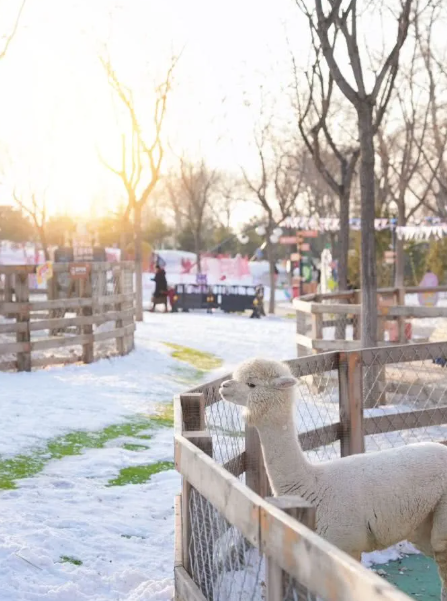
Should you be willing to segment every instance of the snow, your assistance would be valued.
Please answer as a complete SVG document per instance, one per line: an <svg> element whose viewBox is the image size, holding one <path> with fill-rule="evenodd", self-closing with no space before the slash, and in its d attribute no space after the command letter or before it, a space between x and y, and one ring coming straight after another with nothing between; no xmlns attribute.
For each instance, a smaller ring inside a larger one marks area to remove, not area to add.
<svg viewBox="0 0 447 601"><path fill-rule="evenodd" d="M173 460L173 433L171 428L160 428L149 431L153 438L145 440L147 448L137 452L124 448L124 442L139 443L138 435L116 437L101 448L86 449L79 455L47 460L35 476L18 480L16 489L0 491L0 576L2 601L144 601L173 599L173 542L174 536L173 507L174 497L180 490L180 478L174 470L161 471L142 484L107 486L125 468ZM191 387L196 370L170 356L171 350L163 342L172 342L215 354L223 360L222 367L206 375L207 381L229 372L243 359L256 355L278 359L290 359L296 355L294 321L277 317L254 320L241 316L193 312L186 314L145 314L145 323L137 326L135 351L128 356L103 360L90 365L61 366L27 374L0 373L0 393L2 404L0 459L13 458L46 449L49 441L70 432L93 431L143 415L152 415L176 393ZM298 415L302 429L338 421L338 389L330 380L326 394L317 394L305 380L299 387ZM243 440L233 432L243 427L237 409L231 411L222 403L216 403L207 415L222 460L225 453L236 454ZM413 550L405 543L389 550L363 556L364 565L388 561ZM408 443L397 433L374 437L376 446ZM312 460L328 459L339 452L335 444L308 454ZM440 430L426 428L421 435L428 439ZM377 410L393 412L409 408L400 405ZM80 559L81 565L61 561L63 557Z"/></svg>

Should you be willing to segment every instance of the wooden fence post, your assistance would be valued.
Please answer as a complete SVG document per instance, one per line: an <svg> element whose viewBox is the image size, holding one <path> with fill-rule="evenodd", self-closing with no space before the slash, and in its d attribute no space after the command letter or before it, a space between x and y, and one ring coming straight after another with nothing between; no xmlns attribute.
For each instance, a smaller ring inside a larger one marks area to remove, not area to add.
<svg viewBox="0 0 447 601"><path fill-rule="evenodd" d="M397 320L398 326L398 338L399 344L404 344L407 342L405 328L405 316L398 316ZM401 306L405 306L405 288L398 288L397 293L397 305Z"/></svg>
<svg viewBox="0 0 447 601"><path fill-rule="evenodd" d="M206 596L207 600L212 601L213 597L212 585L213 573L213 547L212 520L207 514L207 503L204 499L204 506L200 505L195 507L196 514L195 519L197 525L194 533L191 518L191 502L192 488L187 480L183 477L181 506L182 518L182 556L183 566L187 573L192 576L192 567L190 557L194 557L198 565L198 575L207 574L205 582L196 583ZM205 429L205 398L200 392L180 395L182 410L183 424L182 433L189 441L211 457L213 456L212 436Z"/></svg>
<svg viewBox="0 0 447 601"><path fill-rule="evenodd" d="M308 591L303 588L296 587L288 574L282 570L272 557L266 557L266 601L286 601L298 599L300 601L308 601L309 598ZM309 502L298 496L290 495L279 497L266 498L271 504L280 509L310 529L315 531L316 510Z"/></svg>
<svg viewBox="0 0 447 601"><path fill-rule="evenodd" d="M307 314L297 308L296 313L296 333L306 336L307 335L306 322L306 318ZM297 344L297 357L307 356L309 352L307 348L301 345Z"/></svg>
<svg viewBox="0 0 447 601"><path fill-rule="evenodd" d="M203 395L199 393L191 393L189 394L180 395L183 422L182 427L182 433L194 431L203 431L205 427L205 400ZM190 509L191 486L187 480L183 477L182 490L182 542L183 566L190 575L189 549L191 540L191 528Z"/></svg>
<svg viewBox="0 0 447 601"><path fill-rule="evenodd" d="M17 343L27 343L27 349L17 353L17 370L31 372L31 358L30 323L30 316L29 305L26 309L22 310L15 315L17 323L25 324L26 329L23 331L17 332L16 337ZM15 273L15 297L17 303L29 303L29 288L28 273L26 272Z"/></svg>
<svg viewBox="0 0 447 601"><path fill-rule="evenodd" d="M255 492L264 498L272 494L265 466L259 435L256 428L246 425L245 428L245 446L246 468L246 484Z"/></svg>
<svg viewBox="0 0 447 601"><path fill-rule="evenodd" d="M361 353L356 351L349 352L339 352L339 359L338 375L339 379L339 409L341 429L340 448L342 457L350 455L364 452L363 411L363 368L362 364Z"/></svg>
<svg viewBox="0 0 447 601"><path fill-rule="evenodd" d="M92 272L90 266L89 266L86 280L80 280L80 296L83 298L90 298L92 302L92 305L82 308L82 316L93 316L93 304L92 283ZM82 330L84 335L89 336L89 341L83 344L82 359L83 363L92 363L94 360L93 324L84 324Z"/></svg>
<svg viewBox="0 0 447 601"><path fill-rule="evenodd" d="M123 290L123 269L113 270L113 290L115 295L121 295ZM125 347L125 339L123 335L116 338L116 347L118 354L122 356L126 354ZM115 324L115 328L118 329L123 328L124 322L121 315L116 321ZM125 305L121 302L115 303L115 310L121 313Z"/></svg>
<svg viewBox="0 0 447 601"><path fill-rule="evenodd" d="M312 340L323 340L323 313L311 313L311 332ZM318 352L316 349L312 352Z"/></svg>

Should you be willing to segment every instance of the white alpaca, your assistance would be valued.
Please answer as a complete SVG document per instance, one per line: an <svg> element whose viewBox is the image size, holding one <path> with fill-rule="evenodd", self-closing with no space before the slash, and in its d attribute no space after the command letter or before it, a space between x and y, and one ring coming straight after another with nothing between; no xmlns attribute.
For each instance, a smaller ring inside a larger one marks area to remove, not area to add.
<svg viewBox="0 0 447 601"><path fill-rule="evenodd" d="M409 540L423 553L434 558L437 563L442 583L441 601L447 601L447 447L437 443L420 443L373 453L355 455L317 464L308 462L299 443L294 422L294 387L297 382L287 365L271 360L255 359L244 362L236 369L231 380L224 381L220 388L221 398L244 407L244 416L247 423L258 428L267 472L274 495L298 494L316 506L316 530L318 534L359 561L362 553L386 548L403 540Z"/></svg>

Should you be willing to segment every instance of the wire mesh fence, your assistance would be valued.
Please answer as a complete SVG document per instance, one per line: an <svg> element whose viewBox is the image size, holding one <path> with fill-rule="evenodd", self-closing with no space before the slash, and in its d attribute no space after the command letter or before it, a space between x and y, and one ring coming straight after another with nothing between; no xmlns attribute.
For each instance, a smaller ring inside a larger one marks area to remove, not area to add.
<svg viewBox="0 0 447 601"><path fill-rule="evenodd" d="M349 454L350 447L343 436L352 437L352 430L360 426L360 435L368 452L397 446L422 440L447 441L447 343L426 345L413 345L310 356L288 362L293 374L298 378L295 417L298 437L309 461L318 462ZM309 573L302 582L293 570L287 575L275 562L276 556L268 553L252 542L210 500L192 487L188 500L188 512L191 528L188 556L192 579L198 585L206 599L219 600L277 599L307 601L326 601L325 596L315 596L316 589L309 590ZM250 463L247 447L249 436L240 407L219 399L218 389L222 379L202 388L204 396L204 422L190 424L195 429L208 429L212 443L212 457L237 477L242 484L251 483L258 466ZM338 596L332 591L326 599L352 599L346 583L336 576ZM359 412L360 420L355 422L355 411Z"/></svg>

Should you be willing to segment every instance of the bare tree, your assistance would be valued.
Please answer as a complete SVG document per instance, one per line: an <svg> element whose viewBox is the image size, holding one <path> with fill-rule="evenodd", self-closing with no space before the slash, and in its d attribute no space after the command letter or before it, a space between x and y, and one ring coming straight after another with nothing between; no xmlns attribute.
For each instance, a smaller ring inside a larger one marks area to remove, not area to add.
<svg viewBox="0 0 447 601"><path fill-rule="evenodd" d="M198 164L181 157L180 162L179 175L177 181L170 181L168 186L171 202L178 212L179 217L187 224L194 238L194 246L196 257L197 272L201 274L201 254L203 250L203 232L205 219L210 210L213 199L218 189L220 178L219 173L207 165L203 159Z"/></svg>
<svg viewBox="0 0 447 601"><path fill-rule="evenodd" d="M259 161L259 170L256 176L250 177L245 169L241 167L243 176L247 189L253 196L263 210L265 216L266 234L266 251L269 264L270 292L269 313L275 313L275 269L276 265L275 248L271 240L274 230L280 222L293 213L296 201L303 186L305 171L305 164L303 152L295 147L290 148L272 135L270 120L254 133L254 142Z"/></svg>
<svg viewBox="0 0 447 601"><path fill-rule="evenodd" d="M46 262L50 260L46 231L47 219L46 188L39 196L34 192L30 193L28 198L25 201L22 194L20 197L14 188L13 197L16 203L21 210L30 216L43 250Z"/></svg>
<svg viewBox="0 0 447 601"><path fill-rule="evenodd" d="M351 143L339 143L331 130L331 124L335 111L340 111L339 103L334 102L334 80L331 72L325 73L321 64L322 54L315 36L315 32L311 30L314 54L313 63L310 70L306 73L307 87L307 99L303 100L300 90L299 80L296 62L292 56L295 88L296 107L298 112L298 126L302 137L313 159L316 169L338 199L338 210L340 222L338 240L338 273L340 290L346 290L348 281L349 224L351 187L360 152L359 144L356 140Z"/></svg>
<svg viewBox="0 0 447 601"><path fill-rule="evenodd" d="M22 0L22 1L18 10L14 21L12 27L11 32L7 35L3 36L2 40L3 46L0 50L0 60L4 58L6 55L10 45L16 34L18 30L19 25L25 6L27 0Z"/></svg>
<svg viewBox="0 0 447 601"><path fill-rule="evenodd" d="M120 81L109 60L101 57L101 62L108 78L109 83L125 108L130 122L130 136L122 135L121 144L121 163L119 167L113 167L101 159L108 169L121 179L127 195L127 203L123 218L126 223L133 216L135 253L136 285L136 319L141 322L143 318L142 289L142 238L141 217L143 208L158 182L160 178L160 173L164 152L161 136L166 114L168 96L171 89L173 74L178 58L172 60L163 81L155 88L155 100L151 108L153 117L153 129L149 135L145 135L137 113L132 91Z"/></svg>
<svg viewBox="0 0 447 601"><path fill-rule="evenodd" d="M428 124L429 138L432 142L429 148L424 148L423 152L428 168L429 173L426 178L426 183L432 183L432 202L427 202L426 206L443 219L447 218L447 159L445 155L447 144L447 106L444 99L447 91L447 69L445 65L445 57L439 56L433 41L433 29L436 22L446 16L445 4L440 0L435 0L430 3L426 11L428 15L425 21L419 14L415 21L416 37L425 66L428 82L428 100L427 104L430 108L430 118Z"/></svg>
<svg viewBox="0 0 447 601"><path fill-rule="evenodd" d="M399 108L399 124L392 129L390 124L385 121L379 130L376 150L378 161L376 172L377 178L376 210L383 212L383 206L390 212L394 206L397 211L397 226L405 226L410 218L427 205L440 164L439 160L431 166L426 159L430 135L429 121L431 110L431 103L417 81L419 73L417 66L417 45L415 45L408 68L404 69L394 95L394 105ZM404 241L397 239L396 244L396 264L394 285L399 288L404 287Z"/></svg>
<svg viewBox="0 0 447 601"><path fill-rule="evenodd" d="M396 19L397 30L391 51L381 57L381 64L373 66L374 78L371 90L367 91L364 62L360 55L358 33L358 0L328 0L323 9L323 0L316 0L314 11L310 7L314 5L303 0L295 0L308 19L310 27L315 34L332 78L356 112L360 151L361 228L362 252L361 264L362 270L362 346L374 346L377 341L377 285L374 220L375 216L375 179L374 164L375 158L374 137L386 111L393 89L398 70L400 53L408 33L412 0L400 0ZM341 67L339 50L340 46L339 39L348 57L351 74L350 79L345 76Z"/></svg>

